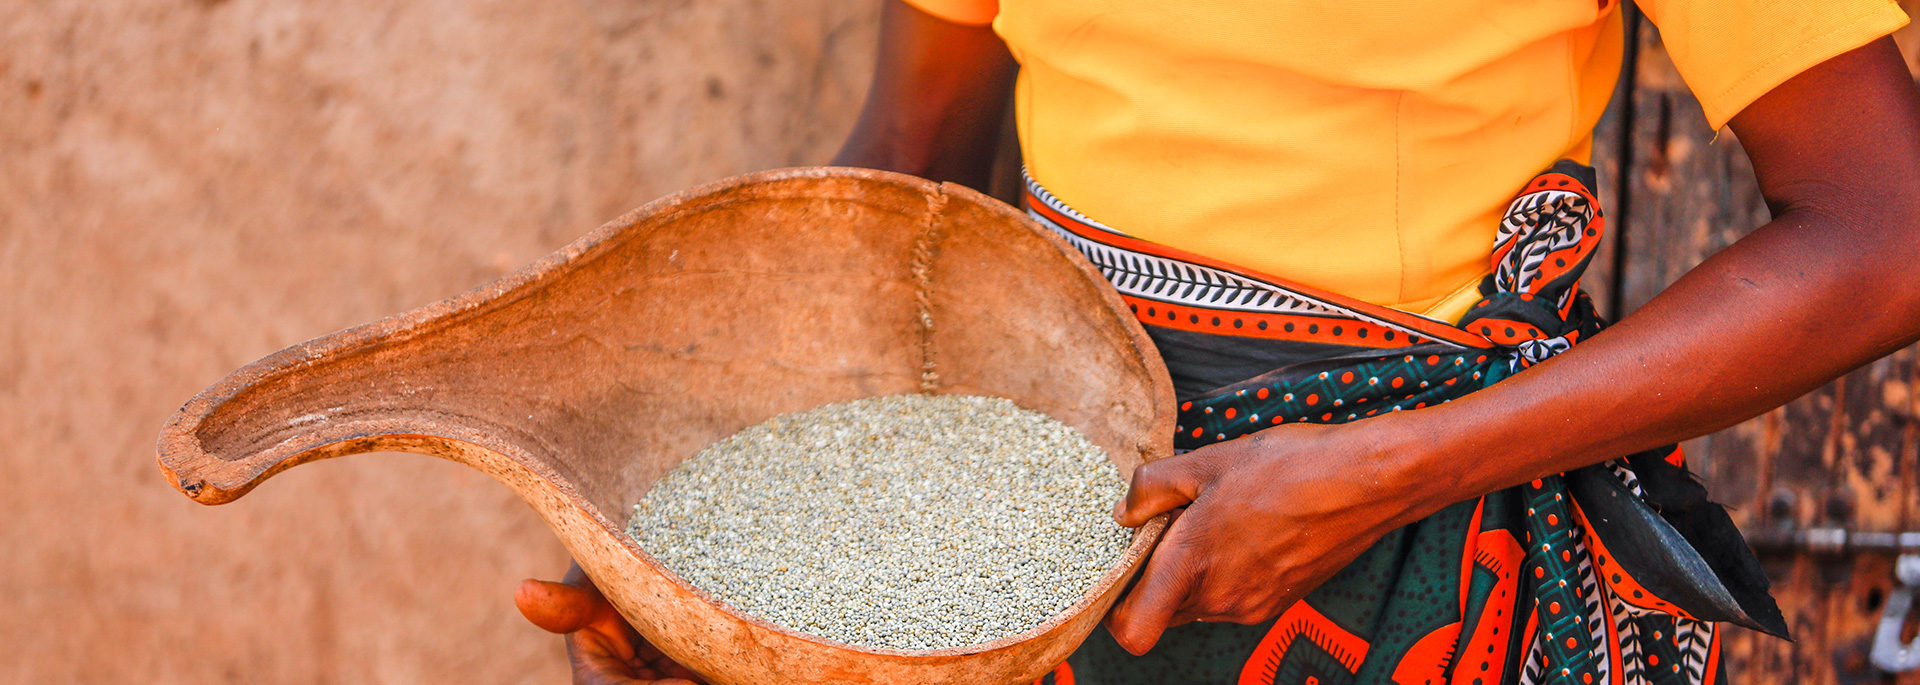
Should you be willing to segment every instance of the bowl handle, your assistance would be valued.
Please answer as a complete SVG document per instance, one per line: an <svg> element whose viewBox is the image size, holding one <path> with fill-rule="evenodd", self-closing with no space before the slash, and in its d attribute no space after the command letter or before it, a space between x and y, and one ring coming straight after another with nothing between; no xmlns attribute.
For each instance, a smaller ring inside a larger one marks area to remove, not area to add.
<svg viewBox="0 0 1920 685"><path fill-rule="evenodd" d="M322 443L310 448L293 451L275 449L249 453L230 460L191 446L166 446L169 436L163 435L158 462L163 474L176 489L201 504L213 505L228 503L244 495L269 478L293 466L329 458L372 452L404 452L434 456L465 464L500 478L504 463L520 462L498 451L459 439L416 432L375 434L353 431L343 433L327 432L304 435L301 441Z"/></svg>
<svg viewBox="0 0 1920 685"><path fill-rule="evenodd" d="M165 476L184 494L203 504L220 504L238 498L269 477L293 466L321 459L375 451L403 451L447 458L499 476L507 461L543 477L554 476L549 465L530 455L540 443L525 426L504 425L496 413L482 411L491 390L466 379L484 377L462 368L476 363L460 350L422 343L381 323L328 335L287 349L239 369L192 399L171 417L158 439L158 462Z"/></svg>

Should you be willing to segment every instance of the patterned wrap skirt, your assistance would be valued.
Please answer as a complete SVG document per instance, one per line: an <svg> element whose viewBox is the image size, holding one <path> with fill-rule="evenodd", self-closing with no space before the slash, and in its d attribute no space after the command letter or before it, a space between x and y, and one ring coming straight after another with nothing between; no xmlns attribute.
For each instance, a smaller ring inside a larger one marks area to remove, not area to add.
<svg viewBox="0 0 1920 685"><path fill-rule="evenodd" d="M1387 535L1301 601L1264 624L1195 623L1172 628L1145 657L1128 655L1103 628L1040 683L1050 685L1221 683L1335 685L1349 683L1720 683L1721 623L1733 623L1783 637L1787 631L1758 563L1721 506L1709 502L1677 446L1667 446L1462 501ZM1030 215L1065 238L1097 266L1129 305L1165 358L1179 399L1177 450L1189 450L1288 422L1340 423L1443 404L1513 375L1598 333L1604 324L1577 283L1605 231L1590 168L1565 160L1527 183L1502 219L1478 303L1455 325L1319 291L1243 268L1139 240L1076 212L1028 178L1026 199Z"/></svg>

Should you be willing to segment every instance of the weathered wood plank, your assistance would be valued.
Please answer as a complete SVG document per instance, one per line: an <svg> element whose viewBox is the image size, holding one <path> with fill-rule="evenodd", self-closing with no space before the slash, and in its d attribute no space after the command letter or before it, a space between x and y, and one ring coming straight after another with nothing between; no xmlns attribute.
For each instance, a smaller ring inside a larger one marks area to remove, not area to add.
<svg viewBox="0 0 1920 685"><path fill-rule="evenodd" d="M1920 474L1920 422L1912 418L1920 415L1920 392L1915 392L1916 383L1920 383L1920 360L1909 356L1903 387L1906 403L1905 409L1908 419L1901 428L1900 478L1902 530L1920 530L1920 481L1916 481L1916 474ZM1895 681L1904 685L1920 685L1920 670L1899 674ZM1885 596L1883 594L1862 608L1877 615ZM1902 638L1912 639L1914 620L1910 613L1908 632ZM1885 578L1890 592L1895 582L1889 570ZM1909 44L1903 44L1903 52L1908 48ZM1911 12L1915 9L1910 5L1907 10ZM1909 60L1910 68L1915 64ZM1902 32L1911 34L1911 30Z"/></svg>
<svg viewBox="0 0 1920 685"><path fill-rule="evenodd" d="M1916 485L1916 433L1915 352L1907 349L1765 415L1687 445L1692 465L1742 527L1823 525L1869 530L1920 529L1920 485ZM1729 131L1712 132L1664 50L1656 30L1640 22L1628 101L1613 105L1627 114L1603 123L1597 134L1621 144L1620 153L1594 158L1603 175L1618 168L1613 198L1602 197L1620 241L1614 288L1616 315L1636 309L1695 265L1769 219L1738 138ZM1770 558L1765 564L1798 643L1789 643L1731 628L1723 655L1733 682L1858 683L1893 681L1872 668L1865 657L1882 602L1893 585L1891 555L1824 558L1801 556ZM1896 35L1911 68L1920 74L1920 29L1910 27ZM1900 677L1899 681L1920 685L1920 674Z"/></svg>
<svg viewBox="0 0 1920 685"><path fill-rule="evenodd" d="M1912 479L1907 454L1914 413L1910 388L1915 352L1908 348L1863 367L1837 382L1836 430L1827 448L1834 455L1831 485L1818 515L1823 525L1870 531L1901 530L1906 524L1906 503ZM1892 677L1875 669L1868 659L1884 597L1896 585L1891 554L1860 554L1849 557L1818 559L1831 586L1827 595L1825 638L1836 683L1892 683Z"/></svg>
<svg viewBox="0 0 1920 685"><path fill-rule="evenodd" d="M1826 641L1829 648L1828 665L1834 673L1834 681L1843 685L1862 685L1872 683L1893 683L1893 677L1873 667L1869 659L1872 639L1886 595L1896 583L1893 573L1894 557L1884 554L1864 554L1848 558L1831 558L1819 561L1828 580L1838 579L1829 589L1826 599Z"/></svg>
<svg viewBox="0 0 1920 685"><path fill-rule="evenodd" d="M1834 475L1839 485L1827 506L1833 523L1867 530L1897 530L1907 524L1905 512L1911 473L1902 462L1914 417L1910 383L1916 351L1906 348L1857 370L1841 381L1840 424L1836 442L1839 452Z"/></svg>
<svg viewBox="0 0 1920 685"><path fill-rule="evenodd" d="M1792 643L1729 625L1722 649L1722 668L1727 669L1729 683L1834 683L1829 661L1825 627L1828 622L1828 604L1824 599L1831 589L1816 560L1807 557L1768 559L1765 564L1768 574L1775 582L1774 592L1796 641Z"/></svg>
<svg viewBox="0 0 1920 685"><path fill-rule="evenodd" d="M1899 426L1901 449L1897 474L1901 496L1901 530L1920 530L1920 484L1915 477L1920 473L1920 420L1920 392L1914 392L1920 380L1920 353L1909 347L1903 384L1898 390L1904 393L1906 401L1903 425ZM1910 72L1920 79L1920 25L1910 25L1893 35L1906 60ZM1920 685L1920 670L1899 674L1896 681L1905 685ZM1892 589L1891 569L1879 572L1862 568L1859 573L1877 575ZM1910 17L1920 12L1920 1L1909 0L1901 4ZM1881 609L1880 600L1861 607L1862 611L1877 615ZM1910 617L1906 639L1914 638L1914 618ZM1872 599L1883 600L1884 594ZM1886 401L1893 402L1896 398L1888 397Z"/></svg>
<svg viewBox="0 0 1920 685"><path fill-rule="evenodd" d="M1630 158L1630 123L1633 119L1634 65L1638 39L1637 31L1629 30L1626 35L1622 73L1607 107L1594 130L1590 164L1595 168L1599 187L1595 188L1600 200L1602 211L1607 220L1607 235L1582 278L1581 287L1592 298L1597 310L1610 320L1618 318L1616 289L1619 282L1618 272L1622 263L1618 258L1619 248L1628 220L1624 199L1625 168ZM1643 19L1635 5L1628 3L1621 7L1627 27L1637 26Z"/></svg>

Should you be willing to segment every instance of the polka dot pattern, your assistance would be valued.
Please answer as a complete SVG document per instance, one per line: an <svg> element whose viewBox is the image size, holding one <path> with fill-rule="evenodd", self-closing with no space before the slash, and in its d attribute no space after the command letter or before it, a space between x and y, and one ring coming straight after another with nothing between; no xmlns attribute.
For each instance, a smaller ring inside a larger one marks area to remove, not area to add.
<svg viewBox="0 0 1920 685"><path fill-rule="evenodd" d="M1297 365L1230 386L1183 404L1176 420L1180 427L1175 448L1186 450L1235 438L1285 422L1343 423L1386 413L1418 409L1450 402L1507 375L1505 362L1496 356L1430 345L1425 349L1405 349L1367 359Z"/></svg>

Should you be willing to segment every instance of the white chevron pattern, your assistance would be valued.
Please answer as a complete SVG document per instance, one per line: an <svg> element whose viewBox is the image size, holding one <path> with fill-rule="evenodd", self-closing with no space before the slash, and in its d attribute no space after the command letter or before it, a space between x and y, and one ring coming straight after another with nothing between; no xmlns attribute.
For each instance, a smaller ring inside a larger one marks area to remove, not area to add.
<svg viewBox="0 0 1920 685"><path fill-rule="evenodd" d="M1706 664L1717 627L1714 623L1679 618L1675 620L1675 641L1682 654L1682 664L1687 673L1689 682L1704 685Z"/></svg>
<svg viewBox="0 0 1920 685"><path fill-rule="evenodd" d="M1360 318L1345 311L1296 296L1286 291L1221 270L1105 245L1079 236L1036 214L1035 218L1059 233L1084 254L1122 294L1187 306L1258 313L1277 313Z"/></svg>
<svg viewBox="0 0 1920 685"><path fill-rule="evenodd" d="M1606 592L1610 611L1609 619L1613 622L1618 640L1620 660L1622 664L1622 681L1624 685L1647 685L1648 681L1642 652L1643 646L1638 623L1633 619L1646 612L1623 602L1613 592Z"/></svg>
<svg viewBox="0 0 1920 685"><path fill-rule="evenodd" d="M1519 685L1540 685L1548 681L1548 672L1542 664L1542 636L1536 635L1532 641L1527 654L1524 659L1519 680Z"/></svg>
<svg viewBox="0 0 1920 685"><path fill-rule="evenodd" d="M1604 656L1609 620L1604 594L1600 588L1598 576L1592 564L1593 556L1585 541L1579 535L1581 530L1580 526L1573 526L1575 537L1574 544L1579 562L1577 569L1580 579L1580 594L1585 606L1586 615L1585 626L1593 643L1601 646L1602 653L1595 661L1596 682L1610 682L1611 661Z"/></svg>
<svg viewBox="0 0 1920 685"><path fill-rule="evenodd" d="M1558 190L1542 190L1522 195L1511 204L1501 223L1495 245L1496 250L1521 236L1527 236L1527 240L1513 248L1522 253L1503 259L1496 273L1496 281L1504 292L1525 292L1529 290L1547 254L1573 247L1583 238L1582 233L1594 217L1594 209L1584 197L1574 192Z"/></svg>
<svg viewBox="0 0 1920 685"><path fill-rule="evenodd" d="M1235 273L1185 261L1141 253L1086 238L1031 208L1028 216L1059 234L1082 253L1121 294L1181 306L1252 313L1301 315L1346 318L1400 331L1410 336L1427 337L1419 331ZM1026 181L1030 193L1052 210L1086 226L1122 237L1127 234L1081 215L1028 177Z"/></svg>

